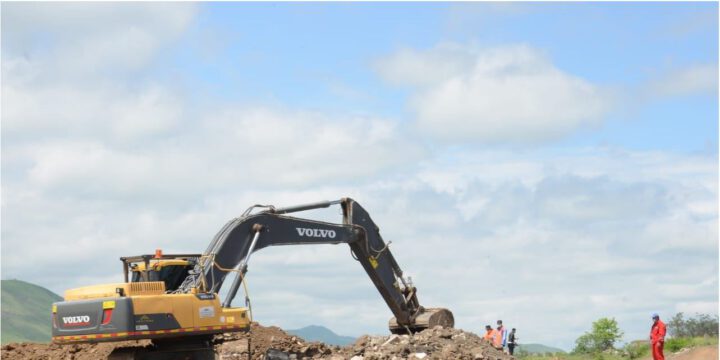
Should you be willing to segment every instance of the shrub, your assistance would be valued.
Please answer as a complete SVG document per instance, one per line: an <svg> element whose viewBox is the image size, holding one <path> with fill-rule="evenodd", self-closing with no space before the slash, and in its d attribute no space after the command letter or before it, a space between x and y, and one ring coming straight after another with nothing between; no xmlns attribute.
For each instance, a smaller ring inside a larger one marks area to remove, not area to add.
<svg viewBox="0 0 720 360"><path fill-rule="evenodd" d="M578 354L597 353L613 349L616 342L622 338L623 332L619 329L615 319L602 318L592 323L592 331L581 336L576 341L576 346L572 353Z"/></svg>
<svg viewBox="0 0 720 360"><path fill-rule="evenodd" d="M645 356L650 353L650 347L648 342L642 341L635 341L627 344L624 348L625 353L628 358L633 359L637 359Z"/></svg>
<svg viewBox="0 0 720 360"><path fill-rule="evenodd" d="M701 346L712 345L718 345L718 337L695 337L691 338L687 337L682 337L680 338L670 338L666 339L665 344L665 350L671 352L676 352L684 348L689 348Z"/></svg>
<svg viewBox="0 0 720 360"><path fill-rule="evenodd" d="M691 338L681 337L676 338L672 338L666 339L664 349L670 352L677 352L683 348L687 348L691 347L693 343Z"/></svg>

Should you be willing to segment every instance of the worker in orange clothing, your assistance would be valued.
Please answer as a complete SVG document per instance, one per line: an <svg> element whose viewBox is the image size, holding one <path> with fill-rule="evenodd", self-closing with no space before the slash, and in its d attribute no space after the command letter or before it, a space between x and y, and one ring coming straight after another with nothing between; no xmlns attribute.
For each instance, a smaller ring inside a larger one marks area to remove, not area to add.
<svg viewBox="0 0 720 360"><path fill-rule="evenodd" d="M503 334L502 332L498 330L494 330L494 336L492 344L498 350L502 352L503 350Z"/></svg>
<svg viewBox="0 0 720 360"><path fill-rule="evenodd" d="M486 333L483 337L483 339L487 340L489 342L494 346L492 347L498 348L498 346L501 346L501 339L502 339L499 332L491 327L490 325L486 325L485 330L486 328Z"/></svg>
<svg viewBox="0 0 720 360"><path fill-rule="evenodd" d="M484 339L492 343L492 342L494 338L494 331L495 331L490 325L486 325L485 330L486 328L486 332L482 339Z"/></svg>
<svg viewBox="0 0 720 360"><path fill-rule="evenodd" d="M650 336L650 340L652 349L653 359L656 360L664 360L663 348L664 346L664 340L666 333L666 326L660 319L658 314L654 313L652 316L653 320L653 324L651 328Z"/></svg>
<svg viewBox="0 0 720 360"><path fill-rule="evenodd" d="M493 347L497 349L502 350L502 334L498 331L494 329L489 325L486 325L486 333L483 337L483 340L484 339L491 343Z"/></svg>

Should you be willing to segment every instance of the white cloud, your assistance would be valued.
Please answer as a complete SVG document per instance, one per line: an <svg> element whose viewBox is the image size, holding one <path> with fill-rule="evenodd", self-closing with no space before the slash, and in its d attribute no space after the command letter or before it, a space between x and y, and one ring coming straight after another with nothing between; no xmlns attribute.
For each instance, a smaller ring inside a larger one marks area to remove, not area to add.
<svg viewBox="0 0 720 360"><path fill-rule="evenodd" d="M717 301L712 302L710 301L699 301L697 302L686 302L678 303L675 310L677 312L682 312L687 315L691 316L695 314L710 314L717 313L718 305Z"/></svg>
<svg viewBox="0 0 720 360"><path fill-rule="evenodd" d="M264 108L230 109L208 116L203 126L204 134L213 143L203 145L215 149L214 156L232 160L263 163L262 167L249 168L239 175L236 168L218 171L229 171L226 175L234 177L241 176L252 182L295 184L305 184L320 181L343 181L368 177L416 160L424 151L420 146L411 142L392 120L387 119L325 114L305 111L275 110Z"/></svg>
<svg viewBox="0 0 720 360"><path fill-rule="evenodd" d="M697 94L706 94L717 95L718 87L718 68L717 64L698 64L682 68L669 71L658 79L651 81L645 85L647 93L654 97L663 96L677 96Z"/></svg>
<svg viewBox="0 0 720 360"><path fill-rule="evenodd" d="M3 5L3 29L12 29L12 31L3 31L3 53L20 57L41 68L42 78L35 81L47 81L79 76L88 77L102 75L104 71L116 72L137 69L146 64L160 48L183 33L193 19L197 10L194 4L144 3L91 3L87 4L73 3L13 3ZM10 74L11 80L16 75ZM4 55L3 62L8 60Z"/></svg>
<svg viewBox="0 0 720 360"><path fill-rule="evenodd" d="M135 92L120 87L107 87L99 84L95 89L76 88L66 84L34 87L15 86L11 81L3 82L3 128L6 133L24 135L41 131L45 134L71 134L103 138L109 141L127 141L165 133L173 129L181 121L183 108L181 100L168 89L159 85L150 85Z"/></svg>
<svg viewBox="0 0 720 360"><path fill-rule="evenodd" d="M118 196L128 199L168 197L187 199L194 191L214 191L240 183L250 186L306 186L318 183L360 181L416 161L424 150L407 139L391 120L356 117L332 117L324 114L295 111L278 111L262 108L240 110L228 109L219 113L211 112L199 121L174 135L166 135L162 141L137 148L138 143L113 145L97 141L76 140L44 141L36 145L15 146L10 161L27 164L27 178L36 188L55 193L78 191L89 196ZM150 116L150 121L157 118L151 112L139 114L133 121L141 124ZM118 111L118 118L124 118L124 111Z"/></svg>
<svg viewBox="0 0 720 360"><path fill-rule="evenodd" d="M145 156L115 152L98 143L58 143L34 149L32 159L34 165L28 173L28 179L40 187L63 186L71 186L75 184L87 189L87 184L78 185L86 181L92 184L97 184L98 190L111 188L116 191L127 188L140 186L151 178L148 178L155 167L151 158Z"/></svg>
<svg viewBox="0 0 720 360"><path fill-rule="evenodd" d="M425 51L403 50L380 60L377 65L379 73L392 83L411 86L414 90L410 100L410 106L417 116L417 126L427 134L440 139L472 142L495 143L513 142L530 143L556 139L583 128L596 126L601 123L601 117L608 108L610 100L599 87L577 76L564 72L553 65L542 52L530 47L522 45L488 49L446 44Z"/></svg>
<svg viewBox="0 0 720 360"><path fill-rule="evenodd" d="M132 4L15 3L3 5L2 83L3 133L13 135L11 139L36 136L71 134L110 141L126 141L139 140L171 130L181 119L183 112L182 100L176 90L152 81L144 81L138 70L150 64L162 49L183 33L193 20L196 10L193 4Z"/></svg>

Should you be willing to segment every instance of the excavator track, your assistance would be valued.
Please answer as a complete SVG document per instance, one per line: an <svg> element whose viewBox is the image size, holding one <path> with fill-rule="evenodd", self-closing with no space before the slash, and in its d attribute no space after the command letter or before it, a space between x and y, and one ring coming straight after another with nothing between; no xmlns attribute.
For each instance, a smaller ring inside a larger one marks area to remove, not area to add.
<svg viewBox="0 0 720 360"><path fill-rule="evenodd" d="M146 346L123 347L117 348L108 356L107 360L174 360L178 359L189 360L216 360L220 358L215 349L212 336L188 336L171 339L154 339L150 345Z"/></svg>

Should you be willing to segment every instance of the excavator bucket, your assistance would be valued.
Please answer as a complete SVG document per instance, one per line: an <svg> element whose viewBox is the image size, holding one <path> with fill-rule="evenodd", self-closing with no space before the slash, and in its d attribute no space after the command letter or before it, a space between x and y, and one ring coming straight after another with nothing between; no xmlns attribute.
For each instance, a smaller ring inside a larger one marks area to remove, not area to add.
<svg viewBox="0 0 720 360"><path fill-rule="evenodd" d="M414 323L406 326L398 324L395 317L391 318L389 322L389 328L391 333L396 334L404 334L420 332L420 331L440 325L444 328L454 328L454 316L450 310L443 308L426 308L416 317Z"/></svg>

